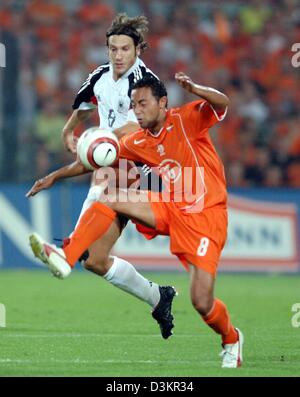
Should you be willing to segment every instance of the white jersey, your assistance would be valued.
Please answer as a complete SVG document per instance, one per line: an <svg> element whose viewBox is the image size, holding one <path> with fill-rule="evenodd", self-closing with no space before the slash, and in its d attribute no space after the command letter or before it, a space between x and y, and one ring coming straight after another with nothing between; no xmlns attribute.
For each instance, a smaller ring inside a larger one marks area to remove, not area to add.
<svg viewBox="0 0 300 397"><path fill-rule="evenodd" d="M112 64L108 63L100 66L91 73L80 89L76 97L73 105L73 109L87 110L92 109L98 106L98 110L101 128L112 130L122 127L129 121L138 122L131 107L130 96L133 84L147 74L157 77L151 70L147 68L141 59L137 58L133 66L121 77L116 82L113 78Z"/></svg>

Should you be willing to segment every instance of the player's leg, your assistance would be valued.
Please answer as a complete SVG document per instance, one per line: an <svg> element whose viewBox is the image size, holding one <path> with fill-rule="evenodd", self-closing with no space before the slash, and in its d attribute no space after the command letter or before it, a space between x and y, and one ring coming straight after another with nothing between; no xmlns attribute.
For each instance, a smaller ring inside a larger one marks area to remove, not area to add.
<svg viewBox="0 0 300 397"><path fill-rule="evenodd" d="M76 227L80 221L81 218L85 212L95 201L99 200L99 198L105 189L107 185L107 181L104 176L105 174L105 168L103 168L98 171L94 171L92 174L91 180L91 184L87 195L85 200L83 203L80 214L77 220Z"/></svg>
<svg viewBox="0 0 300 397"><path fill-rule="evenodd" d="M144 277L127 261L118 257L110 255L111 250L121 233L121 227L119 219L117 217L105 235L93 243L89 248L89 256L83 264L86 269L102 277L115 286L125 291L147 303L154 309L160 301L160 292L159 285L153 282L148 280Z"/></svg>
<svg viewBox="0 0 300 397"><path fill-rule="evenodd" d="M122 215L135 220L149 227L155 228L155 216L149 202L143 202L133 203L129 201L128 197L124 197L124 191L127 195L127 190L122 189L124 202L118 202L120 189L116 189L115 193L105 196L106 202L104 205L101 201L97 201L88 208L82 216L80 221L71 236L67 245L63 248L59 248L55 246L39 240L35 234L30 237L30 244L35 255L37 257L49 266L50 270L58 277L65 278L71 271L66 271L65 262L67 262L71 268L75 266L75 264L83 253L97 240L107 233L118 215ZM148 192L139 192L147 199L148 199ZM60 267L64 269L60 275ZM57 262L57 270L55 265L54 262Z"/></svg>
<svg viewBox="0 0 300 397"><path fill-rule="evenodd" d="M120 231L116 232L115 228L116 222L116 216L118 209L118 203L114 202L117 198L112 196L110 204L115 210L99 202L95 203L86 211L70 239L70 243L63 249L58 248L45 242L39 242L38 246L42 254L37 255L49 268L57 277L64 278L71 272L66 269L66 265L73 267L82 253L98 239L107 237L110 242L106 250L110 252L109 245L118 238ZM125 261L118 258L112 262L108 259L105 264L106 269L109 268L103 277L111 281L115 274L116 268L118 268L119 279L116 283L118 287L130 292L128 289L128 280L132 278L132 284L135 284L135 288L134 295L142 299L141 290L137 291L142 287L144 296L147 295L148 303L155 306L152 315L159 324L163 338L167 339L172 334L173 322L173 316L171 312L172 302L176 292L174 288L169 286L163 287L159 286L159 300L155 307L157 299L156 288L152 289L151 283L136 272L132 265ZM121 214L132 218L150 227L155 227L155 217L152 212L150 203L137 203L133 204L124 202L126 203L120 203L120 212ZM95 265L90 258L90 267ZM30 243L34 252L35 252L32 242ZM135 210L130 209L131 205ZM93 254L96 255L96 249ZM123 277L122 281L119 280Z"/></svg>
<svg viewBox="0 0 300 397"><path fill-rule="evenodd" d="M110 229L102 238L98 240L89 247L89 257L84 264L85 268L99 275L118 288L149 304L152 308L152 316L158 322L163 338L166 339L172 335L172 330L174 326L173 321L173 316L171 312L172 302L176 292L174 288L170 286L160 286L156 283L150 281L144 277L127 261L118 257L109 255L112 246L118 235L118 227L113 223Z"/></svg>
<svg viewBox="0 0 300 397"><path fill-rule="evenodd" d="M136 187L139 185L139 180L138 173L137 169L135 165L132 161L119 161L119 168L106 167L102 167L92 173L91 181L91 185L87 196L82 206L82 208L75 227L76 228L79 223L81 218L87 209L96 201L100 201L103 194L107 187L114 189L121 184L124 189L129 184ZM89 254L87 249L80 258L80 261L86 259ZM128 176L130 171L130 179Z"/></svg>
<svg viewBox="0 0 300 397"><path fill-rule="evenodd" d="M117 217L110 229L103 237L99 239L90 246L88 252L88 258L83 262L86 269L105 278L108 281L119 288L128 292L142 300L150 304L153 309L159 303L160 297L159 286L155 283L151 282L146 279L139 273L135 269L129 262L117 257L110 256L111 249L121 234L122 227ZM107 181L105 177L108 173L104 167L98 171L94 172L92 176L91 187L84 203L78 220L77 225L85 212L95 201L99 200L107 185ZM123 181L127 176L128 169L120 169L114 174L109 177L116 177L115 183L119 182L120 173L123 175Z"/></svg>
<svg viewBox="0 0 300 397"><path fill-rule="evenodd" d="M214 285L215 279L212 274L196 266L191 265L191 283L190 287L191 299L193 305L196 310L201 316L207 325L220 335L222 339L223 353L222 351L223 359L222 367L234 368L240 366L242 361L242 352L243 336L239 330L232 325L226 305L220 300L214 297Z"/></svg>
<svg viewBox="0 0 300 397"><path fill-rule="evenodd" d="M111 186L113 188L117 188L121 184L123 188L126 188L129 183L132 186L137 186L139 178L137 169L134 163L130 161L119 162L119 168L103 167L93 172L91 178L91 183L89 191L83 205L75 227L77 226L81 218L85 212L94 202L99 200L107 186ZM130 180L128 176L129 172L131 176Z"/></svg>
<svg viewBox="0 0 300 397"><path fill-rule="evenodd" d="M112 284L123 290L128 292L142 300L150 304L152 308L156 307L161 297L159 286L155 283L153 283L146 279L139 273L135 269L129 262L117 257L110 256L110 252L113 246L121 234L121 226L117 217L104 235L87 248L89 249L89 257L85 262L85 267L89 270L103 277ZM82 213L80 219L94 201L101 200L101 194L104 190L105 184L104 178L94 173L93 178L92 187L97 197L90 197L92 199ZM79 220L77 225L81 222Z"/></svg>
<svg viewBox="0 0 300 397"><path fill-rule="evenodd" d="M120 206L119 214L138 221L141 223L153 228L155 227L155 216L151 208L151 204L147 202L132 203L127 201L120 203L116 202L119 196L118 190L105 198L109 200L104 204L100 201L94 202L85 212L82 216L80 221L71 236L67 245L63 248L59 248L52 244L49 244L44 241L36 234L30 235L30 244L35 256L45 263L56 277L63 278L69 275L70 271L65 265L66 263L72 268L84 252L97 240L107 233L117 217L118 211ZM146 197L148 192L143 192Z"/></svg>
<svg viewBox="0 0 300 397"><path fill-rule="evenodd" d="M106 235L92 244L89 249L90 255L84 266L89 270L99 275L118 288L149 304L152 308L152 316L159 324L162 336L165 339L172 335L172 330L174 326L173 320L174 318L171 312L173 298L176 294L174 287L168 286L161 286L145 278L127 261L118 257L109 255L110 248L110 244L106 245L110 230ZM103 256L107 253L107 257Z"/></svg>
<svg viewBox="0 0 300 397"><path fill-rule="evenodd" d="M99 201L95 202L83 215L78 225L74 231L70 239L70 242L64 249L65 258L72 268L84 251L95 241L102 237L107 232L117 216L117 214L125 216L149 227L156 228L155 215L152 210L150 202L147 202L148 196L148 192L140 192L139 194L145 197L140 202L130 203L129 192L126 190L122 190L122 201L119 202L120 196L118 189L116 193L112 193L108 196L106 196L106 203L104 204Z"/></svg>

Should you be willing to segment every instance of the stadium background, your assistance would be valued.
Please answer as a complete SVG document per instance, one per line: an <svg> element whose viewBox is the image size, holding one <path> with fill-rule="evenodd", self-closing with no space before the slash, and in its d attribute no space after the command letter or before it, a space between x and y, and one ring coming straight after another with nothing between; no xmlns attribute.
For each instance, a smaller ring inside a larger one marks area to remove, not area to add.
<svg viewBox="0 0 300 397"><path fill-rule="evenodd" d="M167 85L170 105L174 106L192 98L175 84L173 78L176 71L183 70L196 81L223 90L231 100L228 117L211 130L213 140L224 163L230 194L230 221L228 242L223 254L220 270L244 272L237 275L220 274L217 285L218 294L226 301L247 336L248 350L246 368L239 375L297 375L299 371L299 354L295 351L299 330L291 325L291 307L299 298L299 273L300 181L300 67L292 64L292 44L300 42L300 0L201 1L197 0L111 0L107 1L87 0L0 0L0 43L5 45L6 67L0 67L0 302L7 306L7 329L0 334L0 375L43 375L174 376L223 375L216 360L215 337L209 330L198 333L199 321L193 313L188 298L188 278L179 263L168 254L168 241L165 237L148 243L129 226L115 248L117 255L128 257L143 270L173 270L167 273L150 273L155 280L176 285L181 292L175 307L177 339L162 347L154 324L150 324L143 305L85 272L75 272L62 286L45 273L31 270L40 268L28 247L28 235L33 229L49 240L67 235L75 222L88 188L88 178L69 180L29 200L25 198L25 193L36 179L74 159L61 148L61 130L70 113L74 95L89 72L106 60L105 32L116 12L126 12L131 16L145 14L149 19L148 49L141 58ZM201 342L200 353L193 342L199 337ZM94 119L80 129L97 123L96 113ZM257 271L263 273L259 276L248 273Z"/></svg>

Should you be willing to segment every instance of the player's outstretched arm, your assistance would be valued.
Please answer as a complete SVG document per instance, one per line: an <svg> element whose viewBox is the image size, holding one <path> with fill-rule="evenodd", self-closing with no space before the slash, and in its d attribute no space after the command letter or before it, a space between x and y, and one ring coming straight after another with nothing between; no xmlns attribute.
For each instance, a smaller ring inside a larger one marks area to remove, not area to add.
<svg viewBox="0 0 300 397"><path fill-rule="evenodd" d="M75 109L72 114L66 123L62 131L62 138L65 149L75 154L76 152L77 141L73 134L74 129L81 123L85 121L90 117L94 110L93 109L89 110L83 110Z"/></svg>
<svg viewBox="0 0 300 397"><path fill-rule="evenodd" d="M202 86L193 82L190 77L183 73L184 72L180 72L175 74L175 78L178 83L185 89L190 92L206 100L217 110L223 111L228 106L229 102L228 97L224 94L213 88Z"/></svg>
<svg viewBox="0 0 300 397"><path fill-rule="evenodd" d="M59 180L76 176L82 175L91 171L87 170L80 161L76 160L76 161L51 173L44 177L36 181L30 190L26 193L26 197L31 197L35 195L42 190L48 189L53 185Z"/></svg>

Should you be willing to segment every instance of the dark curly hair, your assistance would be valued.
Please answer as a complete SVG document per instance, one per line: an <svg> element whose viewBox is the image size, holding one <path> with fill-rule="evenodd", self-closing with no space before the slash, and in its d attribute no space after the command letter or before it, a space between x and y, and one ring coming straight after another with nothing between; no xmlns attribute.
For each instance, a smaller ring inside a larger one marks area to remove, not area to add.
<svg viewBox="0 0 300 397"><path fill-rule="evenodd" d="M167 91L163 83L159 80L153 76L149 74L146 74L143 78L139 80L132 86L132 90L146 87L150 88L152 92L152 94L159 102L159 99L165 96L167 97Z"/></svg>
<svg viewBox="0 0 300 397"><path fill-rule="evenodd" d="M106 33L107 43L108 47L108 40L110 36L115 35L126 35L132 38L134 42L135 47L140 46L141 51L145 50L148 46L146 41L144 39L144 35L148 30L148 23L149 25L148 19L144 16L128 17L126 13L119 13L115 18Z"/></svg>

